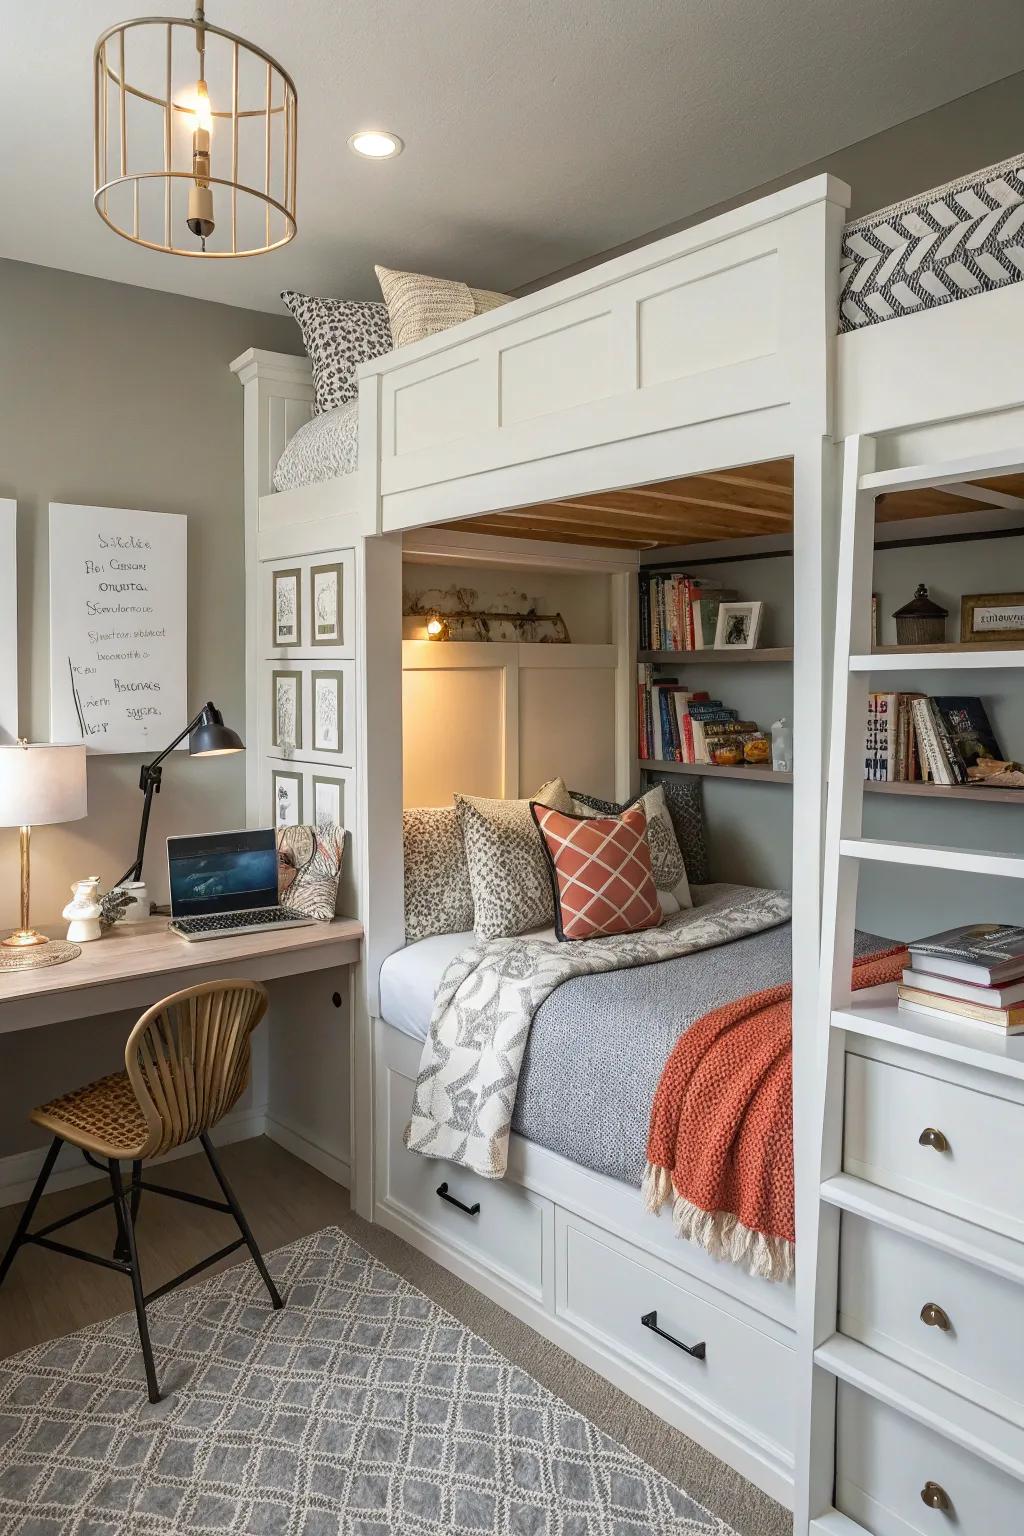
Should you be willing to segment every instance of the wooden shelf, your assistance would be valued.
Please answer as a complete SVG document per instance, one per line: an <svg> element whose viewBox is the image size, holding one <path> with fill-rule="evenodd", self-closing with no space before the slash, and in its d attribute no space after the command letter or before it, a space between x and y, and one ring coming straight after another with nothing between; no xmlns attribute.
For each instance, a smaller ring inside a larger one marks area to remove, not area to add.
<svg viewBox="0 0 1024 1536"><path fill-rule="evenodd" d="M689 764L667 761L637 759L641 770L750 780L763 783L792 784L793 773L749 765L726 766L707 764Z"/></svg>
<svg viewBox="0 0 1024 1536"><path fill-rule="evenodd" d="M740 664L747 663L777 663L793 661L793 647L771 647L750 650L734 649L706 649L690 651L639 651L638 661L660 665L700 665L708 662L713 664L722 663Z"/></svg>
<svg viewBox="0 0 1024 1536"><path fill-rule="evenodd" d="M981 643L973 642L964 643L955 642L918 647L890 645L877 646L870 653L851 655L849 668L854 672L974 669L996 668L1000 669L1024 667L1024 647L1018 642Z"/></svg>
<svg viewBox="0 0 1024 1536"><path fill-rule="evenodd" d="M934 799L951 798L973 801L1006 803L1012 802L1024 807L1024 787L1018 788L969 784L949 786L920 781L879 781L865 780L864 785L865 792L915 796Z"/></svg>

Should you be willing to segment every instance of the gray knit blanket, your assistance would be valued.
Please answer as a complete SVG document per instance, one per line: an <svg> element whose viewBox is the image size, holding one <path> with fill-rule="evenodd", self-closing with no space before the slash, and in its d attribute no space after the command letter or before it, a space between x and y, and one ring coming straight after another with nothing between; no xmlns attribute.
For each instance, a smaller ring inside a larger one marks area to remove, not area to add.
<svg viewBox="0 0 1024 1536"><path fill-rule="evenodd" d="M425 1041L405 1143L412 1151L458 1163L487 1178L502 1178L506 1172L509 1136L523 1058L535 1014L547 997L569 978L649 965L720 945L788 922L791 902L786 891L719 886L711 901L671 916L660 927L633 934L565 943L544 936L492 940L471 945L449 963L436 993L429 1031ZM623 1041L623 1061L627 1058L629 1042Z"/></svg>

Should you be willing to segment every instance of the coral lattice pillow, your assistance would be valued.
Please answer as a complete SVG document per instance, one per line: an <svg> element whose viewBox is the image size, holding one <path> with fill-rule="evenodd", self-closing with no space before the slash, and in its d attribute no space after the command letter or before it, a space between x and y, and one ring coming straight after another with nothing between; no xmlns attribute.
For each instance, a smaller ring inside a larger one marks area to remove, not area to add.
<svg viewBox="0 0 1024 1536"><path fill-rule="evenodd" d="M639 804L614 817L576 817L532 801L531 810L538 827L552 879L557 937L567 941L641 931L659 925L663 916L653 875L645 812Z"/></svg>

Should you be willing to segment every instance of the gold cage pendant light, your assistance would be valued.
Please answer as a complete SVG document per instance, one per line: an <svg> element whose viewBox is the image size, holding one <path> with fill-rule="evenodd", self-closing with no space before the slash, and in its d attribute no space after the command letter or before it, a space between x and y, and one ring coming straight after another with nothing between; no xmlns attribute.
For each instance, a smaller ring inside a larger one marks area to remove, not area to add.
<svg viewBox="0 0 1024 1536"><path fill-rule="evenodd" d="M99 38L94 53L94 205L105 222L121 236L149 250L200 258L230 258L262 254L287 244L296 234L297 93L289 74L264 50L206 21L203 0L198 0L192 18L147 17L114 25Z"/></svg>

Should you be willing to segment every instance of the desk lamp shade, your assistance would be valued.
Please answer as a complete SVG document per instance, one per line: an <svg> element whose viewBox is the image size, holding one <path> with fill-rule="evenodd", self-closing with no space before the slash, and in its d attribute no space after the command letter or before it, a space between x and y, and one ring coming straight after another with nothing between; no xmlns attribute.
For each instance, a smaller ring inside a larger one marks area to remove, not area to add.
<svg viewBox="0 0 1024 1536"><path fill-rule="evenodd" d="M29 923L30 853L30 830L32 826L61 823L83 818L87 813L86 772L86 754L84 745L23 744L0 747L0 826L19 827L21 868L21 921L18 929L1 942L11 947L46 943L45 936L32 930Z"/></svg>
<svg viewBox="0 0 1024 1536"><path fill-rule="evenodd" d="M189 751L192 756L226 755L243 751L244 745L237 732L225 725L221 711L209 702L201 713L197 723L189 735Z"/></svg>

